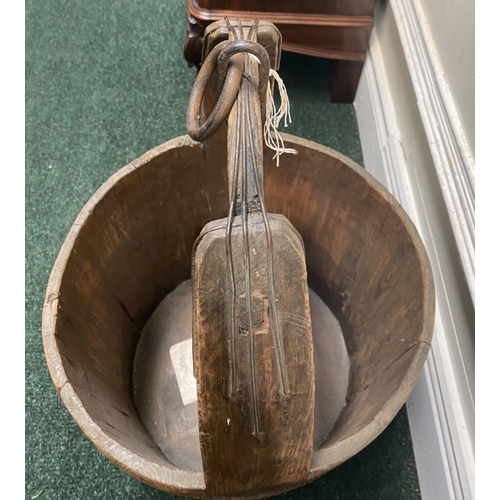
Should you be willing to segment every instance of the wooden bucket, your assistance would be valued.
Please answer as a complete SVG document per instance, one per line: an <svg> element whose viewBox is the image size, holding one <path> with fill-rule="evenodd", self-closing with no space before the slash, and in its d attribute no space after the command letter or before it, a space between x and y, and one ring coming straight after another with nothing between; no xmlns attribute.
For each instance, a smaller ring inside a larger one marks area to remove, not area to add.
<svg viewBox="0 0 500 500"><path fill-rule="evenodd" d="M211 220L226 217L228 210L226 151L218 146L197 144L184 135L159 146L117 172L92 197L77 218L61 250L50 277L43 312L43 344L52 379L66 407L87 436L105 456L129 474L157 488L177 494L200 498L208 497L202 472L176 465L163 454L145 428L133 400L133 367L135 351L142 329L163 298L190 277L192 246L202 227ZM423 367L430 346L434 317L434 287L427 255L413 224L395 199L363 169L337 151L285 134L286 144L299 152L282 159L282 165L276 169L269 152L264 153L266 206L269 212L284 214L301 234L305 245L309 284L340 322L349 360L349 381L345 405L323 441L315 446L308 480L312 480L358 453L382 432L405 403ZM328 336L314 342L316 359L329 349ZM321 385L318 372L316 397L327 401L332 388ZM258 495L272 495L300 485L288 484Z"/></svg>

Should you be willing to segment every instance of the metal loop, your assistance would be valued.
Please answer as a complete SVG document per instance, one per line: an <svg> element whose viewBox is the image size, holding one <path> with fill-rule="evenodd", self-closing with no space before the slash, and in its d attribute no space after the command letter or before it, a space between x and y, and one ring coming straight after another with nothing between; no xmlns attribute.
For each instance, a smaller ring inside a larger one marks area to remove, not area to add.
<svg viewBox="0 0 500 500"><path fill-rule="evenodd" d="M191 91L187 111L186 126L188 135L194 140L201 142L206 140L213 136L213 135L228 116L237 97L240 86L244 65L244 55L238 56L231 59L224 81L223 87L217 102L208 119L200 127L200 110L203 96L209 81L217 66L218 58L221 52L230 42L224 41L216 46L210 53L204 62L196 78Z"/></svg>
<svg viewBox="0 0 500 500"><path fill-rule="evenodd" d="M225 41L221 42L212 50L203 64L196 78L192 88L188 104L186 124L187 132L192 139L200 142L209 139L213 135L228 116L238 95L244 67L244 57L242 53L250 53L260 60L258 90L263 126L265 122L266 112L267 89L270 67L269 57L266 50L258 43L247 40L236 40L231 42ZM214 72L218 66L219 81L224 80L224 84L216 104L207 120L200 126L200 111L203 95L210 79Z"/></svg>
<svg viewBox="0 0 500 500"><path fill-rule="evenodd" d="M265 48L256 42L248 40L236 40L229 43L223 47L218 57L218 65L219 78L223 77L229 62L234 55L241 53L248 53L254 55L260 61L259 70L259 75L258 92L261 110L262 125L264 125L266 116L267 91L270 69L270 63L268 54Z"/></svg>

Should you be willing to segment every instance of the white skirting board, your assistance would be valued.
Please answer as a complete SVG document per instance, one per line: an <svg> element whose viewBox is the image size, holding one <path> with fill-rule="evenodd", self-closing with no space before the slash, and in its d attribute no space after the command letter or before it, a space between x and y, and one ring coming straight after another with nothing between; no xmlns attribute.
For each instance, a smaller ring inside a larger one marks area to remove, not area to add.
<svg viewBox="0 0 500 500"><path fill-rule="evenodd" d="M412 219L420 233L427 249L432 266L436 288L436 324L431 350L424 369L407 404L411 432L421 491L423 500L472 500L474 496L474 401L466 368L462 358L463 348L458 339L460 329L469 328L464 322L457 299L448 264L451 258L457 259L457 255L450 257L447 244L442 245L443 235L438 234L439 227L432 220L440 215L433 212L435 205L429 202L430 194L424 184L419 182L419 173L412 170L405 157L393 102L387 82L383 64L375 36L372 40L355 102L365 167L392 192Z"/></svg>

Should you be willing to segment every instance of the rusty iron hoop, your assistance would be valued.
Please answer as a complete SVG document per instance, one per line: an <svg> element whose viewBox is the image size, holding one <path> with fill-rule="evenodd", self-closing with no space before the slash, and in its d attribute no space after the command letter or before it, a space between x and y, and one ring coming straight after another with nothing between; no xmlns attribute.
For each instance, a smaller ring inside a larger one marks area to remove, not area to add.
<svg viewBox="0 0 500 500"><path fill-rule="evenodd" d="M231 42L222 49L219 56L217 65L220 79L222 79L231 58L240 53L246 53L254 55L260 61L259 71L258 93L260 102L262 125L265 124L267 96L267 91L270 69L270 63L268 54L265 48L258 43L248 40L243 40L239 39Z"/></svg>
<svg viewBox="0 0 500 500"><path fill-rule="evenodd" d="M200 142L209 139L217 130L222 123L227 117L237 97L243 72L244 60L244 56L234 57L231 61L229 65L223 87L217 102L208 119L200 126L200 109L203 95L210 79L217 66L217 60L223 48L230 43L227 41L223 41L216 46L210 53L203 64L196 78L192 88L188 104L186 123L187 133L192 139Z"/></svg>
<svg viewBox="0 0 500 500"><path fill-rule="evenodd" d="M243 73L244 61L243 53L250 53L260 60L258 91L263 125L265 123L266 109L267 89L270 67L269 57L266 50L258 43L247 40L236 40L231 42L225 41L221 42L212 50L199 71L192 88L188 104L186 126L188 135L194 140L201 142L210 138L228 116L237 97ZM205 90L212 75L218 66L220 82L225 77L223 87L216 104L207 120L201 125L199 124L201 104Z"/></svg>

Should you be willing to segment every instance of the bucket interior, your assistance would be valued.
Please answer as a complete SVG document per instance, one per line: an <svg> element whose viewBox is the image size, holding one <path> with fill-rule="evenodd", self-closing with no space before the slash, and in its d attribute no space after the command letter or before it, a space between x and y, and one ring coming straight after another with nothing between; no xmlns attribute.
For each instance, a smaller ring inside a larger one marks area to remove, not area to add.
<svg viewBox="0 0 500 500"><path fill-rule="evenodd" d="M202 472L202 458L200 448L196 384L193 372L192 339L192 295L191 280L186 280L164 298L142 330L135 354L133 383L135 404L144 425L166 458L174 465L186 470ZM342 331L339 323L327 306L311 288L309 296L315 363L315 397L313 447L318 450L330 433L346 401L349 377L349 359Z"/></svg>

